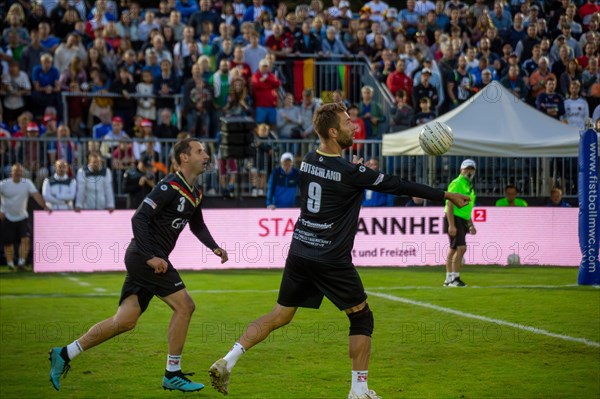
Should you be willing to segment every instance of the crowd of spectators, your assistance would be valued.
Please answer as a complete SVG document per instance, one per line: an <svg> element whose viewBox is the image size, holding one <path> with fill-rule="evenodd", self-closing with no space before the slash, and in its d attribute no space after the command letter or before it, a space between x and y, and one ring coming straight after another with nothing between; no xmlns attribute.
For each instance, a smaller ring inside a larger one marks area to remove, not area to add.
<svg viewBox="0 0 600 399"><path fill-rule="evenodd" d="M477 0L471 6L458 0L407 0L399 10L383 1L314 0L292 7L286 1L159 0L152 9L142 1L17 0L0 9L3 26L0 59L2 65L0 147L3 170L17 160L41 182L54 173L54 162L63 158L74 175L85 162L81 154L98 153L104 165L127 177L150 169L156 176L167 172L168 150L160 141L187 135L218 140L221 116L249 116L270 129L266 136L285 139L313 138L312 115L323 94L314 87L303 88L302 98L295 98L283 61L294 55L311 54L323 60L336 56L360 56L381 86L362 86L359 98L345 98L340 87L332 87L332 101L345 101L358 128L357 138L380 139L382 122L389 122L391 132L424 123L464 103L493 80L497 80L519 98L552 117L581 128L587 118L600 119L598 52L599 5L593 0ZM375 90L389 90L396 104L388 114L373 98ZM231 188L235 164L221 171L222 187ZM42 143L8 141L1 137L45 137ZM79 138L95 139L82 149ZM63 105L61 93L70 93ZM288 148L296 156L300 155L295 148Z"/></svg>

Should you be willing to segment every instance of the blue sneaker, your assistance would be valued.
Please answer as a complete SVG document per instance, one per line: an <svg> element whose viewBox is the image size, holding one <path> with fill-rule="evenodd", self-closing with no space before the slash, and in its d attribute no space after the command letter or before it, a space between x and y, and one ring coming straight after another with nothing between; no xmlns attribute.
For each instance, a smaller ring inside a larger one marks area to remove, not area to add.
<svg viewBox="0 0 600 399"><path fill-rule="evenodd" d="M169 378L166 376L163 377L162 387L166 390L178 390L184 392L191 392L198 391L204 388L204 384L194 382L187 378L186 376L194 375L194 373L183 373L179 370L176 374Z"/></svg>
<svg viewBox="0 0 600 399"><path fill-rule="evenodd" d="M60 355L62 348L58 347L50 349L49 355L49 359L51 363L50 380L53 386L57 391L61 389L60 381L60 377L64 375L65 378L70 368L70 365Z"/></svg>

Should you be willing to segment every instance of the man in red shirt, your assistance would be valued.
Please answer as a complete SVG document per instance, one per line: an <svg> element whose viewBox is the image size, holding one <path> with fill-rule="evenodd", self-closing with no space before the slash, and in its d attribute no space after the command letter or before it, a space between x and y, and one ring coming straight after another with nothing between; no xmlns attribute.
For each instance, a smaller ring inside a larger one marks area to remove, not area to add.
<svg viewBox="0 0 600 399"><path fill-rule="evenodd" d="M259 62L259 68L257 72L253 74L251 83L254 102L256 111L255 120L257 124L266 123L270 125L273 130L276 125L277 89L281 84L278 78L270 71L270 64L268 60L264 59Z"/></svg>
<svg viewBox="0 0 600 399"><path fill-rule="evenodd" d="M396 64L396 70L388 76L386 83L390 91L394 94L401 90L405 90L409 98L411 97L413 84L411 79L405 72L405 62L403 59L399 59Z"/></svg>

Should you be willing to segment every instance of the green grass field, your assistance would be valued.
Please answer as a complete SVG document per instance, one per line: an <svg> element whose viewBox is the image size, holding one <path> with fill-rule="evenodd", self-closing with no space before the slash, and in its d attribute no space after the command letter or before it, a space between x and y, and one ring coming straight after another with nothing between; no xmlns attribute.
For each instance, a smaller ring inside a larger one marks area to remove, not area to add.
<svg viewBox="0 0 600 399"><path fill-rule="evenodd" d="M384 399L412 398L600 398L600 288L575 286L578 271L572 268L544 267L466 267L461 276L470 286L462 289L440 287L444 277L442 268L360 269L376 319L369 383ZM0 398L158 398L223 397L210 387L193 394L163 391L160 385L166 359L166 332L171 311L155 298L135 329L83 354L74 360L60 392L55 392L48 380L48 348L69 343L98 321L113 314L124 275L119 273L101 274L38 275L26 273L0 273ZM320 310L299 310L295 320L243 356L233 371L229 398L346 398L349 389L350 365L347 353L348 320L326 300ZM276 300L281 270L262 271L181 272L197 306L182 360L184 371L196 371L195 380L208 384L207 371L212 362L225 354L249 322L271 309Z"/></svg>

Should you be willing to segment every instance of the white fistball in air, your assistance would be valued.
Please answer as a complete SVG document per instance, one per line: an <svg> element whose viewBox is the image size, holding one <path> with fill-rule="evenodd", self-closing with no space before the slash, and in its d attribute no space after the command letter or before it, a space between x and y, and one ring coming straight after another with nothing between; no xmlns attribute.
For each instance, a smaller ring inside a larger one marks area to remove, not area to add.
<svg viewBox="0 0 600 399"><path fill-rule="evenodd" d="M433 121L424 125L419 134L419 143L424 152L429 155L436 156L446 153L451 147L454 141L452 130L447 124L437 121Z"/></svg>

